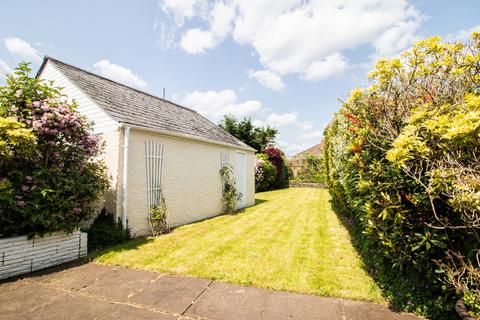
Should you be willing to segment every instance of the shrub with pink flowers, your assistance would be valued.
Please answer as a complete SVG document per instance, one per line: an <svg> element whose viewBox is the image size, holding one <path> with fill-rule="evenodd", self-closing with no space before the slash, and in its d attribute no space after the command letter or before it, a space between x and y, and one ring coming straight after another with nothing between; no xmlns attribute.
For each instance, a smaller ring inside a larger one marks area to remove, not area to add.
<svg viewBox="0 0 480 320"><path fill-rule="evenodd" d="M24 234L34 235L62 231L70 232L79 227L83 221L91 217L94 211L94 203L108 186L108 181L105 167L99 159L102 149L98 137L93 134L89 123L75 111L76 107L75 103L69 103L57 88L52 84L30 77L28 64L21 64L14 73L7 78L7 85L0 88L0 116L4 119L12 119L20 124L21 129L34 135L33 151L26 153L19 148L11 148L8 157L0 153L0 237Z"/></svg>
<svg viewBox="0 0 480 320"><path fill-rule="evenodd" d="M273 147L268 147L263 150L263 153L267 155L269 161L275 166L276 170L276 177L274 182L272 186L273 189L284 188L289 187L290 171L286 163L284 153L280 149Z"/></svg>
<svg viewBox="0 0 480 320"><path fill-rule="evenodd" d="M263 153L257 153L255 161L255 191L258 192L269 190L273 188L273 185L276 179L276 169L274 165L270 162L267 155Z"/></svg>

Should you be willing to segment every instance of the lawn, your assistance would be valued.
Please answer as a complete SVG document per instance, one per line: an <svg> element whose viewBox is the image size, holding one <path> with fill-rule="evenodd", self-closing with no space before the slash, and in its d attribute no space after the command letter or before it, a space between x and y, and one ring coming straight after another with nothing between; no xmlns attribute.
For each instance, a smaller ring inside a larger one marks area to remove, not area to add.
<svg viewBox="0 0 480 320"><path fill-rule="evenodd" d="M177 274L188 275L251 286L319 295L382 302L383 300L380 290L362 267L362 263L352 245L348 233L331 207L328 191L323 189L301 189L294 188L256 194L257 204L236 215L221 216L175 229L172 233L153 239L138 239L103 252L93 257L96 262Z"/></svg>

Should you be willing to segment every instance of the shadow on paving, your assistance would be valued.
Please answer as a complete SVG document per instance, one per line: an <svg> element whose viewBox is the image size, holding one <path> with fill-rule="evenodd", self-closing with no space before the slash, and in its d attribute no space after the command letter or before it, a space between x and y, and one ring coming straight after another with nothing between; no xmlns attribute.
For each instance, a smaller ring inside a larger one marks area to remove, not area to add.
<svg viewBox="0 0 480 320"><path fill-rule="evenodd" d="M74 263L32 274L26 277L13 279L0 285L0 314L2 320L19 319L175 319L213 319L292 320L338 320L342 319L351 320L369 319L373 320L406 319L419 319L411 315L393 312L383 305L332 298L327 298L240 286L190 277L178 276L90 263Z"/></svg>

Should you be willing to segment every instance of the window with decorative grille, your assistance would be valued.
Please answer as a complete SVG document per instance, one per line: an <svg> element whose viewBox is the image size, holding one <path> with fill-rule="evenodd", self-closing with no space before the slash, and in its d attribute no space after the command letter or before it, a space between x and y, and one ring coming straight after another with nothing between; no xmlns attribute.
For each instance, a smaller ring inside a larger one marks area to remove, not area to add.
<svg viewBox="0 0 480 320"><path fill-rule="evenodd" d="M146 167L147 189L147 194L149 209L156 205L160 203L162 192L162 182L164 163L164 154L165 148L164 144L157 141L150 140L146 140L145 143Z"/></svg>
<svg viewBox="0 0 480 320"><path fill-rule="evenodd" d="M221 168L222 168L229 165L229 153L227 152L220 152L220 160Z"/></svg>

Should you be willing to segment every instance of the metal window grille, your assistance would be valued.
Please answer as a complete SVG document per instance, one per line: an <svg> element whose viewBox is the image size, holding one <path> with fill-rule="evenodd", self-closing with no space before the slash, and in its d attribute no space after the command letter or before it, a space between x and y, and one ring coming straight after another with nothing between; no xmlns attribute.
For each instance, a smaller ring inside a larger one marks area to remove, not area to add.
<svg viewBox="0 0 480 320"><path fill-rule="evenodd" d="M164 163L164 152L165 148L164 144L157 141L147 140L145 142L146 168L148 204L149 208L159 204L160 202L162 191L162 182Z"/></svg>

